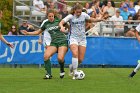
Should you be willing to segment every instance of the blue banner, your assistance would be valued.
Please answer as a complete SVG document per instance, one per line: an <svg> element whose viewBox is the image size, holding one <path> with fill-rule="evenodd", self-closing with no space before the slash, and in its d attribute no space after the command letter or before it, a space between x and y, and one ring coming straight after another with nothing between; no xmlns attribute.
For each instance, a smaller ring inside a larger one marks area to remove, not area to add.
<svg viewBox="0 0 140 93"><path fill-rule="evenodd" d="M82 64L87 64L106 65L136 65L138 60L140 59L140 45L136 39L134 38L121 38L103 37L87 37L87 48L84 60ZM23 64L42 64L44 63L43 58L44 53L44 49L43 45L38 44L38 36L3 36L7 39L6 40L13 43L15 47L13 48L14 49L10 48L2 42L1 41L0 48L0 64ZM71 62L72 55L70 50L70 48L65 57L66 64L70 64ZM58 64L57 59L57 54L55 54L51 59L52 63L54 64Z"/></svg>

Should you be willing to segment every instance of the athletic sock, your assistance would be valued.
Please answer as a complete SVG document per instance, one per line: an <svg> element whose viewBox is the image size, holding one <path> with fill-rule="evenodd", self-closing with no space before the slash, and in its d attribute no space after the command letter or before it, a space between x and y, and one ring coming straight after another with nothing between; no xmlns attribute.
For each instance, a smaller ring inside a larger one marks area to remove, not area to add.
<svg viewBox="0 0 140 93"><path fill-rule="evenodd" d="M78 58L76 58L72 57L72 64L74 75L77 71L78 65Z"/></svg>
<svg viewBox="0 0 140 93"><path fill-rule="evenodd" d="M47 74L52 75L51 70L51 63L49 58L47 61L44 61L44 65L45 69L47 72Z"/></svg>
<svg viewBox="0 0 140 93"><path fill-rule="evenodd" d="M72 64L69 65L70 73L74 72L73 71L73 67Z"/></svg>
<svg viewBox="0 0 140 93"><path fill-rule="evenodd" d="M132 78L132 77L137 73L133 71L133 72L128 76Z"/></svg>
<svg viewBox="0 0 140 93"><path fill-rule="evenodd" d="M60 67L60 71L61 73L64 72L64 63L66 62L59 62Z"/></svg>
<svg viewBox="0 0 140 93"><path fill-rule="evenodd" d="M137 72L140 68L140 63L139 63L134 70L134 72Z"/></svg>

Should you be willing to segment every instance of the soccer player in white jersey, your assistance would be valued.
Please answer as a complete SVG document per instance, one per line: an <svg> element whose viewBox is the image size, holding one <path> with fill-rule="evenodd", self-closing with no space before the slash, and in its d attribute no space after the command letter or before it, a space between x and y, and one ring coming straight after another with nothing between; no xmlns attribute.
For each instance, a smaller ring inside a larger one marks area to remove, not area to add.
<svg viewBox="0 0 140 93"><path fill-rule="evenodd" d="M9 43L2 35L1 33L1 29L2 23L0 22L0 40L1 40L6 44L10 47L13 48L14 47L13 44ZM2 15L2 11L0 9L0 19L1 21ZM1 44L1 41L0 42Z"/></svg>
<svg viewBox="0 0 140 93"><path fill-rule="evenodd" d="M140 62L138 60L138 63L136 67L129 76L130 77L132 78L140 68ZM136 27L135 31L135 35L138 41L140 42L140 38L139 34L140 30L140 24Z"/></svg>
<svg viewBox="0 0 140 93"><path fill-rule="evenodd" d="M102 21L102 20L95 19L89 18L91 17L87 14L83 12L82 11L83 8L82 5L78 4L80 5L75 5L73 8L73 12L67 16L64 19L63 18L59 24L60 27L62 32L65 32L65 27L63 25L67 22L69 21L70 23L70 38L69 40L70 44L70 48L72 52L72 64L69 65L70 69L70 73L74 72L73 73L73 79L75 79L75 77L74 76L77 71L78 65L79 64L83 61L86 49L86 45L87 41L86 42L85 27L85 21L88 20L93 22Z"/></svg>

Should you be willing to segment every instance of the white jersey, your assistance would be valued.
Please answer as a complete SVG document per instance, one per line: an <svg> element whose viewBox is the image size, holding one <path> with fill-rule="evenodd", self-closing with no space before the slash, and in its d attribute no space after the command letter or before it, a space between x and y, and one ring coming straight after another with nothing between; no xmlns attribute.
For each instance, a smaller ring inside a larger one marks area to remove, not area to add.
<svg viewBox="0 0 140 93"><path fill-rule="evenodd" d="M140 23L136 28L137 31L140 32Z"/></svg>
<svg viewBox="0 0 140 93"><path fill-rule="evenodd" d="M45 29L43 36L43 42L44 46L50 45L51 41L51 37L47 29ZM48 22L48 19L47 19L43 21L40 27L40 29L47 20Z"/></svg>
<svg viewBox="0 0 140 93"><path fill-rule="evenodd" d="M82 12L80 16L78 17L75 15L70 14L63 19L65 21L63 22L68 22L69 20L71 28L70 31L70 38L77 38L75 39L82 38L86 38L85 31L85 21L86 19L90 19L90 16L87 14L83 12Z"/></svg>

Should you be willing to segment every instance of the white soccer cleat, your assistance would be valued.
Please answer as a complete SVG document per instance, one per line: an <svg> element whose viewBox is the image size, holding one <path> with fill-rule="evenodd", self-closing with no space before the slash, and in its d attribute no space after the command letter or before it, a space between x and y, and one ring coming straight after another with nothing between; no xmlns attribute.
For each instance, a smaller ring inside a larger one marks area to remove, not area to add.
<svg viewBox="0 0 140 93"><path fill-rule="evenodd" d="M76 79L74 75L72 78L74 81Z"/></svg>

